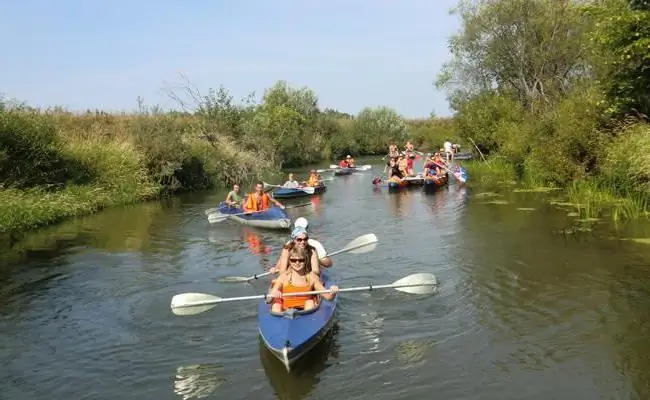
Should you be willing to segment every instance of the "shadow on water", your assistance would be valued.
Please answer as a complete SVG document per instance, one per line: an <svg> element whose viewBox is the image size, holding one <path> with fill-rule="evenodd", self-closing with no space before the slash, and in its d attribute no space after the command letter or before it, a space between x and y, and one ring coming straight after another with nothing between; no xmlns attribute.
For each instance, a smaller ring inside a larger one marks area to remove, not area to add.
<svg viewBox="0 0 650 400"><path fill-rule="evenodd" d="M260 359L268 380L279 400L300 400L308 397L320 382L319 376L333 364L328 362L330 358L337 359L339 348L337 342L339 331L339 326L336 322L328 335L304 356L293 365L292 370L288 373L282 362L275 357L272 352L267 349L260 336L259 343Z"/></svg>

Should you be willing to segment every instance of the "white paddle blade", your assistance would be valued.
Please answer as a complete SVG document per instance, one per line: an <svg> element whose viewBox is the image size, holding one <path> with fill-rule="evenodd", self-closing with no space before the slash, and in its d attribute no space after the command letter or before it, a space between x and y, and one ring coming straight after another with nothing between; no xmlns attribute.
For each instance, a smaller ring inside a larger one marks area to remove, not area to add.
<svg viewBox="0 0 650 400"><path fill-rule="evenodd" d="M223 277L218 280L218 282L223 283L241 283L246 282L250 279L249 277L235 276L231 276L227 277Z"/></svg>
<svg viewBox="0 0 650 400"><path fill-rule="evenodd" d="M363 165L358 167L357 166L357 170L366 171L371 169L372 167L372 165Z"/></svg>
<svg viewBox="0 0 650 400"><path fill-rule="evenodd" d="M209 215L208 214L208 219L209 223L216 223L224 221L228 218L228 215L227 214L223 214L216 212L218 213L213 213Z"/></svg>
<svg viewBox="0 0 650 400"><path fill-rule="evenodd" d="M217 212L218 212L218 208L210 208L208 209L207 209L203 212L207 215Z"/></svg>
<svg viewBox="0 0 650 400"><path fill-rule="evenodd" d="M427 273L417 273L403 278L393 283L396 287L394 289L403 292L413 294L431 294L436 292L438 283L436 278L433 274Z"/></svg>
<svg viewBox="0 0 650 400"><path fill-rule="evenodd" d="M375 243L369 243L363 246L356 249L350 251L349 253L354 254L363 254L371 252L375 250L377 246L377 242L373 242Z"/></svg>
<svg viewBox="0 0 650 400"><path fill-rule="evenodd" d="M337 165L331 165L330 164L329 169L338 169L341 168Z"/></svg>
<svg viewBox="0 0 650 400"><path fill-rule="evenodd" d="M198 314L209 310L215 307L216 304L193 306L188 306L193 303L207 301L212 301L219 300L219 297L207 294L199 293L184 293L176 295L172 298L171 305L172 312L176 315L182 316Z"/></svg>

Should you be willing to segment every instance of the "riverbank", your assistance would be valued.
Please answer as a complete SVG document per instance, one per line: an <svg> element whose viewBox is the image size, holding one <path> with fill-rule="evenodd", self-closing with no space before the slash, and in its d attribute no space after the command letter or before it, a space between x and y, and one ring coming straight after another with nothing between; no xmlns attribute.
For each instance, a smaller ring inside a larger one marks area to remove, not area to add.
<svg viewBox="0 0 650 400"><path fill-rule="evenodd" d="M366 108L355 116L328 109L320 111L315 93L307 88L293 88L281 81L266 90L261 104L236 103L224 88L209 92L208 97L194 93L193 99L201 99L193 112L169 112L140 105L137 111L130 114L110 114L101 111L74 113L58 108L42 110L19 104L0 102L0 241L11 244L27 231L71 217L85 215L105 208L149 200L176 193L226 187L238 182L245 189L254 181L279 172L284 167L297 167L350 154L357 156L383 153L390 142L404 143L410 126L396 111L386 107ZM429 137L436 129L435 122L417 130L420 137Z"/></svg>
<svg viewBox="0 0 650 400"><path fill-rule="evenodd" d="M529 193L534 193L541 196L550 205L565 210L569 216L583 220L609 218L616 222L618 221L648 218L648 198L641 193L633 191L622 194L616 186L608 185L602 176L593 176L584 180L574 181L565 186L550 185L534 178L534 174L518 172L516 166L504 157L493 156L485 162L477 160L463 162L462 166L468 170L472 184L476 183L493 191L485 192L484 196L496 195L500 192Z"/></svg>

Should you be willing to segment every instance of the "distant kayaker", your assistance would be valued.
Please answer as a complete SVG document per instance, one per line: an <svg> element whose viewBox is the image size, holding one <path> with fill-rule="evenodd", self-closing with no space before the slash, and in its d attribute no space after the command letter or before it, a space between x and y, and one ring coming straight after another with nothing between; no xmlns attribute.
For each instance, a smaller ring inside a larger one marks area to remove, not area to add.
<svg viewBox="0 0 650 400"><path fill-rule="evenodd" d="M397 158L391 158L388 172L388 176L389 180L399 182L407 175L401 169Z"/></svg>
<svg viewBox="0 0 650 400"><path fill-rule="evenodd" d="M348 161L351 157L349 154L346 158L340 161L339 166L341 168L349 168L350 166Z"/></svg>
<svg viewBox="0 0 650 400"><path fill-rule="evenodd" d="M443 147L443 149L445 156L446 161L448 162L453 159L453 150L452 146L453 146L452 142L448 139L444 142Z"/></svg>
<svg viewBox="0 0 650 400"><path fill-rule="evenodd" d="M310 174L308 180L304 183L308 186L312 187L316 187L321 185L321 178L320 176L315 169L311 169Z"/></svg>
<svg viewBox="0 0 650 400"><path fill-rule="evenodd" d="M225 200L226 204L231 207L235 207L239 206L242 201L242 199L240 195L239 194L240 190L240 186L238 184L234 184L233 189L228 194Z"/></svg>
<svg viewBox="0 0 650 400"><path fill-rule="evenodd" d="M288 176L288 180L283 184L283 188L298 188L300 187L300 183L297 181L296 181L293 173L290 173Z"/></svg>
<svg viewBox="0 0 650 400"><path fill-rule="evenodd" d="M442 171L439 162L441 161L438 153L431 154L424 166L424 175L431 177L438 177L442 175Z"/></svg>
<svg viewBox="0 0 650 400"><path fill-rule="evenodd" d="M286 207L283 205L268 194L264 192L263 182L257 182L255 186L255 191L247 196L246 200L243 205L243 209L245 212L262 211L270 208L270 203L272 203L278 207L283 209Z"/></svg>
<svg viewBox="0 0 650 400"><path fill-rule="evenodd" d="M347 160L348 166L351 168L355 168L356 166L355 160L349 155L348 154L346 158Z"/></svg>
<svg viewBox="0 0 650 400"><path fill-rule="evenodd" d="M290 308L309 310L316 307L317 296L296 296L282 297L283 293L292 293L312 291L314 290L323 291L328 290L322 283L318 275L308 270L307 265L309 257L308 252L304 247L296 246L289 250L288 259L289 268L277 278L267 295L267 303L272 303L271 311L278 313ZM329 293L324 293L320 295L327 300L333 300L336 296L338 289L337 285L332 285L329 289Z"/></svg>

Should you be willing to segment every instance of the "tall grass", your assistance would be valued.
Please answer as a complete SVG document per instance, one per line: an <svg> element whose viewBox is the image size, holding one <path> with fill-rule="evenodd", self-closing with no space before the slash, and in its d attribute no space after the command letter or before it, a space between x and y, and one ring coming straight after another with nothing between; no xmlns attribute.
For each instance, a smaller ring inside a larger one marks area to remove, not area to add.
<svg viewBox="0 0 650 400"><path fill-rule="evenodd" d="M179 191L205 189L236 182L245 184L279 167L258 151L241 149L231 138L210 132L213 141L204 140L206 125L202 118L184 115L160 114L111 115L103 113L88 113L81 115L58 111L41 111L22 106L1 104L0 110L0 240L5 244L14 240L24 231L59 221L65 218L91 213L106 207L132 203Z"/></svg>

